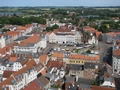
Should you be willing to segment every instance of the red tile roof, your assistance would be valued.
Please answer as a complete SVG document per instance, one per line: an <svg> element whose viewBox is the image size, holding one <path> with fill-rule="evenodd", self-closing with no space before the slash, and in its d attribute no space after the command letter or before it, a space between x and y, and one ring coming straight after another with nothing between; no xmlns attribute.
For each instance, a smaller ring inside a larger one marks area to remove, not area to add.
<svg viewBox="0 0 120 90"><path fill-rule="evenodd" d="M14 31L7 31L6 33L10 36L15 36L20 34L20 32Z"/></svg>
<svg viewBox="0 0 120 90"><path fill-rule="evenodd" d="M42 62L46 63L47 59L48 56L46 54L42 54L41 56L40 54L40 62Z"/></svg>
<svg viewBox="0 0 120 90"><path fill-rule="evenodd" d="M92 90L117 90L114 88L107 87L97 86L92 86Z"/></svg>
<svg viewBox="0 0 120 90"><path fill-rule="evenodd" d="M62 52L55 52L51 55L51 59L53 57L57 57L57 59L63 59L64 55Z"/></svg>
<svg viewBox="0 0 120 90"><path fill-rule="evenodd" d="M96 29L89 26L87 26L83 28L85 29L84 30L85 32L90 31L91 33L95 33L97 38L98 37L103 34L101 33L103 32L101 32L97 30L94 30Z"/></svg>
<svg viewBox="0 0 120 90"><path fill-rule="evenodd" d="M82 29L85 31L94 31L96 29L89 26L86 26Z"/></svg>
<svg viewBox="0 0 120 90"><path fill-rule="evenodd" d="M26 30L27 28L23 26L19 26L18 25L17 30Z"/></svg>
<svg viewBox="0 0 120 90"><path fill-rule="evenodd" d="M24 90L40 90L41 89L37 82L36 81L32 81L31 83L27 85L28 86L23 89Z"/></svg>
<svg viewBox="0 0 120 90"><path fill-rule="evenodd" d="M60 28L65 30L66 29L69 27L65 26L61 26Z"/></svg>
<svg viewBox="0 0 120 90"><path fill-rule="evenodd" d="M33 24L26 24L25 27L28 28L33 26Z"/></svg>
<svg viewBox="0 0 120 90"><path fill-rule="evenodd" d="M118 56L120 56L120 50L114 50L113 53L113 55Z"/></svg>
<svg viewBox="0 0 120 90"><path fill-rule="evenodd" d="M18 71L12 74L13 75L2 82L0 83L0 87L1 89L3 85L11 85L11 80L15 79L12 77L14 76L15 77L22 74L26 72L26 70L28 70L37 66L38 68L39 64L38 63L38 67L35 63L34 60L30 60L26 65L26 67L24 67Z"/></svg>
<svg viewBox="0 0 120 90"><path fill-rule="evenodd" d="M14 71L5 70L3 74L3 78L9 78L11 75L12 74L16 72Z"/></svg>
<svg viewBox="0 0 120 90"><path fill-rule="evenodd" d="M49 61L46 66L49 68L54 67L60 68L61 67L66 67L66 63L65 62L53 61Z"/></svg>
<svg viewBox="0 0 120 90"><path fill-rule="evenodd" d="M11 51L11 47L10 46L6 46L2 48L0 48L0 54L2 55L6 55L8 51L9 53Z"/></svg>
<svg viewBox="0 0 120 90"><path fill-rule="evenodd" d="M10 57L9 61L14 62L16 62L18 60L16 56L12 57L14 56L10 56Z"/></svg>
<svg viewBox="0 0 120 90"><path fill-rule="evenodd" d="M44 76L46 76L46 71L48 70L45 69L40 73Z"/></svg>
<svg viewBox="0 0 120 90"><path fill-rule="evenodd" d="M34 34L34 35L26 39L22 42L19 44L17 45L20 46L27 46L29 44L34 44L39 42L40 41L40 37L36 34Z"/></svg>
<svg viewBox="0 0 120 90"><path fill-rule="evenodd" d="M79 54L72 54L68 57L71 59L77 59L90 60L99 60L99 55L92 56L88 56Z"/></svg>

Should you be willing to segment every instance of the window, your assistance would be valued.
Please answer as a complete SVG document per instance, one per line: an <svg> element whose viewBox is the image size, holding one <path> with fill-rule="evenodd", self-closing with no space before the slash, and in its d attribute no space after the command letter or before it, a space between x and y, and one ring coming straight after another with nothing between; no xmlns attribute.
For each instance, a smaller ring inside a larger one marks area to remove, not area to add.
<svg viewBox="0 0 120 90"><path fill-rule="evenodd" d="M82 62L83 64L83 61Z"/></svg>
<svg viewBox="0 0 120 90"><path fill-rule="evenodd" d="M118 69L118 66L116 66L116 69Z"/></svg>

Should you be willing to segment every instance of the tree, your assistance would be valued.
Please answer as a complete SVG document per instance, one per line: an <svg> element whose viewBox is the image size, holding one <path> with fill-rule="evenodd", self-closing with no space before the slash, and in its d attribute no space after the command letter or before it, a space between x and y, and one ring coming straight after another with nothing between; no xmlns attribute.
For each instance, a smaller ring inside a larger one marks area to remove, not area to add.
<svg viewBox="0 0 120 90"><path fill-rule="evenodd" d="M0 28L4 27L4 25L2 24L0 24Z"/></svg>
<svg viewBox="0 0 120 90"><path fill-rule="evenodd" d="M95 25L92 27L98 30L98 25Z"/></svg>
<svg viewBox="0 0 120 90"><path fill-rule="evenodd" d="M6 32L11 30L5 29L3 29L2 32Z"/></svg>
<svg viewBox="0 0 120 90"><path fill-rule="evenodd" d="M96 80L94 82L95 87L96 86L98 86L98 84Z"/></svg>
<svg viewBox="0 0 120 90"><path fill-rule="evenodd" d="M88 50L87 53L90 54L91 54L91 50Z"/></svg>
<svg viewBox="0 0 120 90"><path fill-rule="evenodd" d="M56 24L52 26L51 29L51 30L58 29L60 27Z"/></svg>
<svg viewBox="0 0 120 90"><path fill-rule="evenodd" d="M103 33L107 33L108 31L108 29L106 25L104 24L103 24L99 27L98 31L101 31Z"/></svg>

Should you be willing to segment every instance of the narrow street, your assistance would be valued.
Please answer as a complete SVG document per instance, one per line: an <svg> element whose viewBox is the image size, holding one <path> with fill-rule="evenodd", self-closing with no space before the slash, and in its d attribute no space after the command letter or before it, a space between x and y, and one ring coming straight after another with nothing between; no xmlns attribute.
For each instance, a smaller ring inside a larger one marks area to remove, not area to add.
<svg viewBox="0 0 120 90"><path fill-rule="evenodd" d="M100 49L99 55L100 57L100 61L102 62L106 62L107 59L109 59L109 56L107 56L110 52L111 47L112 49L112 44L108 44L101 42L100 41L98 45Z"/></svg>

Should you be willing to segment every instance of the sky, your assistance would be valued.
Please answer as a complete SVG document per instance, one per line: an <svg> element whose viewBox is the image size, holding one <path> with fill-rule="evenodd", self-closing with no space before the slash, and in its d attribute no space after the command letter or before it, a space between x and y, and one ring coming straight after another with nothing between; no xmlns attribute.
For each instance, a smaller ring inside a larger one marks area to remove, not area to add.
<svg viewBox="0 0 120 90"><path fill-rule="evenodd" d="M120 0L0 0L0 6L17 6L15 7L20 6L120 6Z"/></svg>

